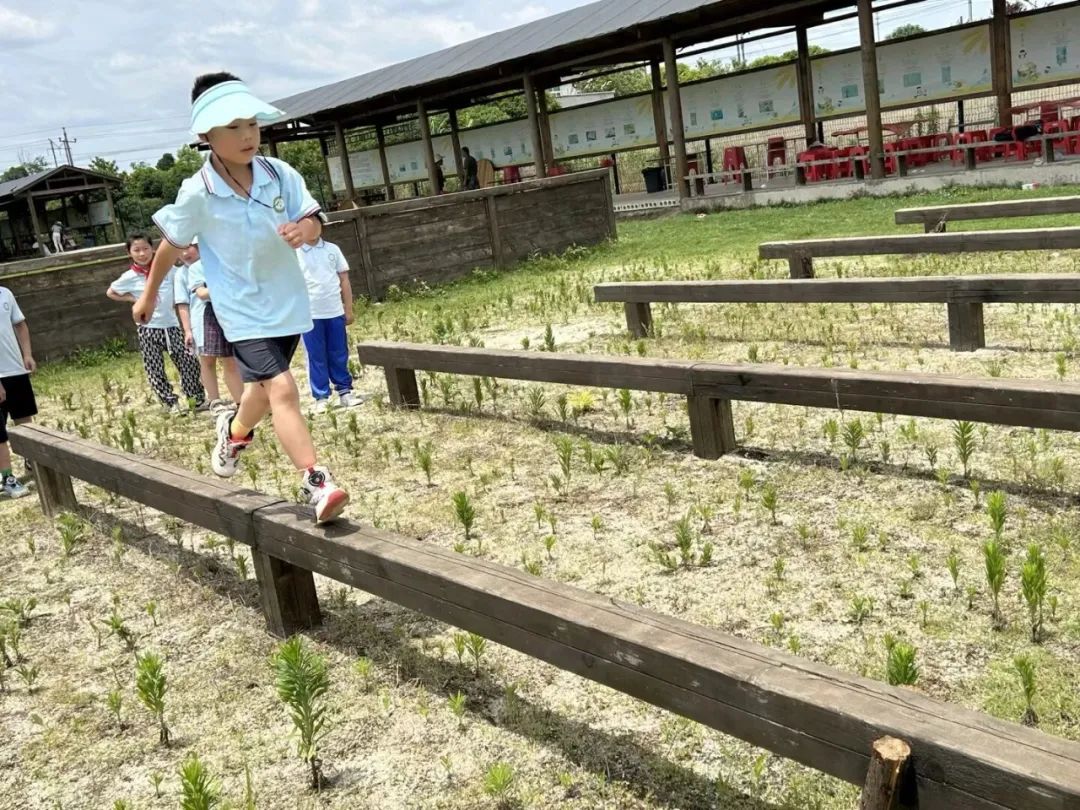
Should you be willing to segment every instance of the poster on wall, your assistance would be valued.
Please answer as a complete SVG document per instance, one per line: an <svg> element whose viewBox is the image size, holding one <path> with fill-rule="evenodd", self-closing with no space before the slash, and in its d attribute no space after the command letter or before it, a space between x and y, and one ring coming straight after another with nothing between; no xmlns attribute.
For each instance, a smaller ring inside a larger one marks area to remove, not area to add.
<svg viewBox="0 0 1080 810"><path fill-rule="evenodd" d="M990 29L988 24L913 40L878 46L879 87L882 106L892 107L931 102L935 100L988 93L991 89ZM813 59L812 64L816 111L821 118L865 111L861 58L861 52L854 51Z"/></svg>
<svg viewBox="0 0 1080 810"><path fill-rule="evenodd" d="M795 66L791 64L745 74L738 74L686 86L681 90L685 133L689 137L705 137L752 129L797 122L800 118L798 99L798 82ZM669 114L668 127L672 127Z"/></svg>
<svg viewBox="0 0 1080 810"><path fill-rule="evenodd" d="M1011 36L1013 79L1014 88L1054 82L1080 79L1080 7L1071 7L1019 18L1011 21Z"/></svg>
<svg viewBox="0 0 1080 810"><path fill-rule="evenodd" d="M549 116L554 154L558 158L581 157L655 144L656 138L651 95L624 98L600 104L557 111Z"/></svg>

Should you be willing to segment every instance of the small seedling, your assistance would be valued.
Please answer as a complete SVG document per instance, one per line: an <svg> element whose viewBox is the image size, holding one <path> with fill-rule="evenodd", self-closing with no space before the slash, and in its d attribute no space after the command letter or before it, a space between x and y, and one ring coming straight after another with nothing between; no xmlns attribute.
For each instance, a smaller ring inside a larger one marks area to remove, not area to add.
<svg viewBox="0 0 1080 810"><path fill-rule="evenodd" d="M572 465L574 450L574 442L569 436L558 436L555 441L556 452L560 469L566 486L568 487L571 481L572 471Z"/></svg>
<svg viewBox="0 0 1080 810"><path fill-rule="evenodd" d="M1036 693L1036 685L1035 664L1028 655L1019 655L1014 660L1014 667L1020 679L1025 702L1025 710L1020 721L1025 725L1031 727L1037 726L1039 722L1038 716L1033 706Z"/></svg>
<svg viewBox="0 0 1080 810"><path fill-rule="evenodd" d="M425 475L428 485L432 486L433 456L433 445L429 442L425 442L415 448L416 461L420 469Z"/></svg>
<svg viewBox="0 0 1080 810"><path fill-rule="evenodd" d="M464 717L466 709L466 696L459 691L448 699L449 706L452 712L458 721L459 730L464 724Z"/></svg>
<svg viewBox="0 0 1080 810"><path fill-rule="evenodd" d="M487 640L483 637L474 633L468 633L465 644L466 648L473 660L475 673L479 676L480 670L480 663L487 646Z"/></svg>
<svg viewBox="0 0 1080 810"><path fill-rule="evenodd" d="M23 664L16 668L17 673L26 686L29 694L33 694L36 688L37 679L40 673L40 667Z"/></svg>
<svg viewBox="0 0 1080 810"><path fill-rule="evenodd" d="M553 560L552 552L557 540L557 535L548 535L543 539L543 544L549 561Z"/></svg>
<svg viewBox="0 0 1080 810"><path fill-rule="evenodd" d="M508 795L512 787L514 779L513 770L509 764L502 762L497 762L489 768L484 777L484 790L489 796L503 801Z"/></svg>
<svg viewBox="0 0 1080 810"><path fill-rule="evenodd" d="M848 450L852 465L857 465L858 461L858 456L863 446L866 436L865 430L861 420L853 420L845 423L842 431L843 441Z"/></svg>
<svg viewBox="0 0 1080 810"><path fill-rule="evenodd" d="M155 790L155 798L161 798L161 785L164 780L164 774L159 771L154 771L149 774L149 779Z"/></svg>
<svg viewBox="0 0 1080 810"><path fill-rule="evenodd" d="M953 439L955 448L962 465L964 478L968 479L970 475L970 461L976 449L975 434L975 426L969 421L959 421L953 425Z"/></svg>
<svg viewBox="0 0 1080 810"><path fill-rule="evenodd" d="M862 553L868 550L869 527L865 524L861 523L856 523L852 528L852 542L855 550Z"/></svg>
<svg viewBox="0 0 1080 810"><path fill-rule="evenodd" d="M122 718L123 697L120 688L118 687L109 692L106 697L106 704L110 712L113 716L117 725L118 730L123 731L125 727Z"/></svg>
<svg viewBox="0 0 1080 810"><path fill-rule="evenodd" d="M763 487L761 499L762 506L770 512L772 525L777 525L776 513L778 502L778 496L776 488L772 483L768 483Z"/></svg>
<svg viewBox="0 0 1080 810"><path fill-rule="evenodd" d="M147 602L144 608L147 615L151 618L153 626L157 627L158 623L157 614L157 603L152 600Z"/></svg>
<svg viewBox="0 0 1080 810"><path fill-rule="evenodd" d="M78 544L85 538L86 524L79 516L69 512L64 512L58 516L56 520L63 557L67 560Z"/></svg>
<svg viewBox="0 0 1080 810"><path fill-rule="evenodd" d="M999 542L1002 538L1003 532L1007 517L1007 502L1005 493L1000 491L995 491L988 494L986 499L987 507L987 512L995 537Z"/></svg>
<svg viewBox="0 0 1080 810"><path fill-rule="evenodd" d="M874 600L870 597L862 595L857 595L851 598L849 616L856 625L862 625L864 621L870 617L873 611L874 605Z"/></svg>
<svg viewBox="0 0 1080 810"><path fill-rule="evenodd" d="M298 755L310 767L310 784L313 789L320 792L322 783L322 761L319 756L319 744L326 731L326 710L324 699L329 689L329 680L325 658L308 649L301 637L295 636L279 646L271 659L271 666L274 673L276 689L279 697L289 710L298 739Z"/></svg>
<svg viewBox="0 0 1080 810"><path fill-rule="evenodd" d="M633 407L633 402L631 392L627 389L619 389L617 392L617 400L628 430L631 428L631 414Z"/></svg>
<svg viewBox="0 0 1080 810"><path fill-rule="evenodd" d="M1048 589L1045 557L1039 544L1035 543L1029 546L1026 559L1023 565L1021 573L1021 588L1023 597L1028 607L1032 642L1039 643L1042 638L1044 606Z"/></svg>
<svg viewBox="0 0 1080 810"><path fill-rule="evenodd" d="M886 670L888 684L894 686L913 685L918 681L919 671L916 662L916 649L911 645L905 642L897 642L889 648Z"/></svg>
<svg viewBox="0 0 1080 810"><path fill-rule="evenodd" d="M159 729L159 742L167 746L170 740L170 732L165 722L165 701L167 690L167 682L163 659L155 653L147 652L137 656L136 669L136 690L140 699L157 721Z"/></svg>
<svg viewBox="0 0 1080 810"><path fill-rule="evenodd" d="M456 518L464 529L465 541L467 543L471 542L472 536L472 530L475 522L476 512L474 507L468 495L465 491L458 491L452 497L453 506Z"/></svg>
<svg viewBox="0 0 1080 810"><path fill-rule="evenodd" d="M993 598L993 608L994 628L999 630L1004 628L1005 622L1000 610L1000 595L1007 573L1005 556L997 539L993 539L984 544L984 559L987 582Z"/></svg>
<svg viewBox="0 0 1080 810"><path fill-rule="evenodd" d="M217 780L213 778L194 752L191 752L185 759L179 771L182 796L180 806L182 810L215 810L221 806L221 797L220 786Z"/></svg>
<svg viewBox="0 0 1080 810"><path fill-rule="evenodd" d="M929 615L930 603L926 600L920 600L917 606L921 617L921 627L925 630L929 623Z"/></svg>

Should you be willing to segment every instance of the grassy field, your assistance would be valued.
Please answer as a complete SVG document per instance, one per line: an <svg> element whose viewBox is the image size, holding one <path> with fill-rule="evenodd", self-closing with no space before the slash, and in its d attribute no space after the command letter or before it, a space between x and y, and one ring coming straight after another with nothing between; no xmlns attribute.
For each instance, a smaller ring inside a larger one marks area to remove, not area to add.
<svg viewBox="0 0 1080 810"><path fill-rule="evenodd" d="M1080 567L1077 538L1080 440L1072 434L744 403L734 405L740 452L713 462L692 457L682 398L421 374L425 409L405 414L388 409L380 372L358 368L358 388L372 399L360 409L310 419L326 461L354 494L351 517L796 653L852 673L885 680L890 648L914 647L917 691L1017 722L1030 707L1048 733L1080 739ZM267 661L277 644L263 629L247 550L87 487L78 487L87 514L62 526L44 520L34 499L0 504L0 601L37 599L17 639L20 667L7 668L0 698L0 808L176 808L183 757L197 751L235 806L242 807L248 773L260 808L852 808L856 789L493 644L476 659L460 652L456 630L320 579L325 625L309 641L329 664L329 726L320 753L329 785L312 793ZM351 336L515 348L1009 377L1078 380L1076 306L995 304L986 309L988 349L968 355L949 352L944 305L655 306L656 340L632 341L624 332L621 307L591 304L591 284L610 280L784 277L787 265L756 260L756 244L772 238L897 232L891 213L900 206L1019 197L1018 191L994 189L639 221L621 225L619 243L532 262L500 275L484 274L448 288L397 294L382 305L359 305ZM85 356L79 362L43 368L36 379L44 424L207 473L212 432L208 418L168 418L153 405L137 357ZM1077 271L1073 253L818 261L819 276ZM175 739L166 748L134 689L134 652L162 653L169 682L165 716ZM267 430L244 460L241 482L289 498L299 483ZM1020 572L1033 544L1045 557L1048 586L1036 642ZM996 601L986 575L984 544L996 537L1007 570ZM468 541L451 500L464 491L477 513ZM1034 693L1029 707L1014 661L1022 655L1035 667ZM1065 217L981 224L983 228L1070 224Z"/></svg>

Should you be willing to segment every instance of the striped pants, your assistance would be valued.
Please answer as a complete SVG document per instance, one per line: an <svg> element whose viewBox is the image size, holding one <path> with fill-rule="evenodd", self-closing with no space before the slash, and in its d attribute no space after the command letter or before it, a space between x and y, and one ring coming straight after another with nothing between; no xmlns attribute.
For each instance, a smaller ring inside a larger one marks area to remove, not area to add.
<svg viewBox="0 0 1080 810"><path fill-rule="evenodd" d="M176 404L178 398L165 372L164 356L167 352L180 373L181 385L184 395L200 406L205 400L205 392L201 382L199 361L186 350L182 331L179 327L166 328L154 328L141 325L138 329L138 341L148 381L163 406L170 407Z"/></svg>

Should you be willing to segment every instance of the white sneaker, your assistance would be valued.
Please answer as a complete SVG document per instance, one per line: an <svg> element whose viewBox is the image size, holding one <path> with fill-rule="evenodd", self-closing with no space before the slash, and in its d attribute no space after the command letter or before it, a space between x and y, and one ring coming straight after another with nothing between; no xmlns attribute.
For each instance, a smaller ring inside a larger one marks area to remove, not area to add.
<svg viewBox="0 0 1080 810"><path fill-rule="evenodd" d="M229 404L220 399L215 399L209 402L208 408L211 415L216 418L222 413L232 410Z"/></svg>
<svg viewBox="0 0 1080 810"><path fill-rule="evenodd" d="M346 392L338 395L338 405L342 408L350 408L360 406L364 401L363 397L350 392Z"/></svg>
<svg viewBox="0 0 1080 810"><path fill-rule="evenodd" d="M329 408L329 399L319 399L314 402L313 413L318 414L322 414L327 412Z"/></svg>
<svg viewBox="0 0 1080 810"><path fill-rule="evenodd" d="M315 509L315 522L319 525L332 521L340 516L350 499L349 493L335 484L328 470L324 467L313 467L305 472L301 489L308 496L308 501Z"/></svg>
<svg viewBox="0 0 1080 810"><path fill-rule="evenodd" d="M3 480L2 487L3 494L12 499L18 499L29 495L28 489L13 475L9 475Z"/></svg>
<svg viewBox="0 0 1080 810"><path fill-rule="evenodd" d="M212 452L211 465L215 474L222 477L233 477L237 470L239 454L248 447L253 437L253 431L246 439L238 441L231 438L231 422L236 412L231 409L218 415L216 424L217 434L217 441Z"/></svg>

